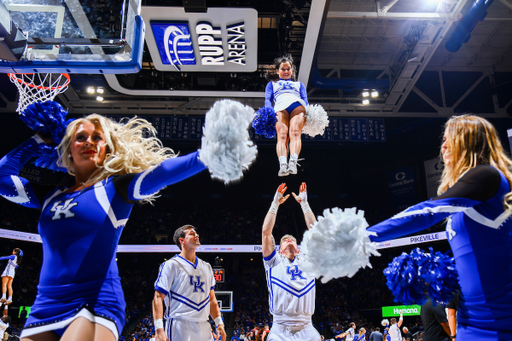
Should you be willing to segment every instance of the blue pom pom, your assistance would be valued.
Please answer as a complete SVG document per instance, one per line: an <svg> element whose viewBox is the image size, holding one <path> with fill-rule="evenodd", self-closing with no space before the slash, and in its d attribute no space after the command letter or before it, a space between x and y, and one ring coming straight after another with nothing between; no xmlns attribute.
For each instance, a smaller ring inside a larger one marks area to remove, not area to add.
<svg viewBox="0 0 512 341"><path fill-rule="evenodd" d="M274 109L271 107L263 107L258 110L252 123L252 125L255 130L256 134L263 135L268 138L272 138L277 134L275 126L277 119Z"/></svg>
<svg viewBox="0 0 512 341"><path fill-rule="evenodd" d="M51 137L54 143L58 145L64 136L68 125L73 119L66 120L65 118L69 111L65 109L58 103L53 101L47 101L45 102L36 102L28 106L20 115L20 119L31 129L39 132L46 136ZM41 149L40 154L34 164L39 167L47 168L56 171L66 171L66 169L57 166L58 155L56 147L45 146Z"/></svg>
<svg viewBox="0 0 512 341"><path fill-rule="evenodd" d="M38 167L46 168L55 171L67 172L67 169L62 167L57 166L58 156L57 148L48 146L45 146L40 149L39 155L33 163Z"/></svg>
<svg viewBox="0 0 512 341"><path fill-rule="evenodd" d="M423 266L422 273L424 280L428 284L427 289L429 296L435 301L446 304L453 298L453 293L458 287L458 275L455 268L454 258L444 254L438 251L434 253L433 249L431 247L430 252L427 263L426 261Z"/></svg>
<svg viewBox="0 0 512 341"><path fill-rule="evenodd" d="M417 248L418 249L413 250L410 255L405 253L393 259L393 260L383 272L387 279L387 285L394 295L396 302L401 302L406 305L415 304L426 301L427 298L425 294L424 284L419 275L417 264L418 257L419 257L418 253L423 251Z"/></svg>
<svg viewBox="0 0 512 341"><path fill-rule="evenodd" d="M31 129L40 132L44 135L51 137L55 144L59 144L64 136L67 126L72 120L65 120L65 118L68 113L60 104L54 101L47 101L45 102L36 102L28 106L20 115L21 120Z"/></svg>
<svg viewBox="0 0 512 341"><path fill-rule="evenodd" d="M448 302L453 296L453 292L457 286L457 272L456 272L453 258L439 252L433 253L432 247L430 253L424 253L422 249L416 248L409 254L403 253L392 261L384 271L387 281L387 285L392 292L395 298L395 302L401 302L406 305L415 304L423 305L427 301L430 295L433 301L444 302Z"/></svg>

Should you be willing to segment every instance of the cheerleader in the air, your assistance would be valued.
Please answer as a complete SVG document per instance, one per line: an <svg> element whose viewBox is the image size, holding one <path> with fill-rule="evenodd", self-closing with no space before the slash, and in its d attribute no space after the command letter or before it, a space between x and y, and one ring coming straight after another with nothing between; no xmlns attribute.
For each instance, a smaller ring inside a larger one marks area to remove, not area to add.
<svg viewBox="0 0 512 341"><path fill-rule="evenodd" d="M265 93L265 107L271 107L274 103L274 108L277 118L276 128L277 132L277 143L276 150L280 165L279 176L284 176L297 173L297 163L302 144L301 137L302 132L305 122L305 114L308 103L306 89L303 83L295 80L296 70L293 64L293 59L289 56L285 56L277 59L275 65L276 69L276 73L268 77L270 81L267 85ZM288 163L288 152L290 156Z"/></svg>
<svg viewBox="0 0 512 341"><path fill-rule="evenodd" d="M13 290L12 287L13 280L15 276L15 272L21 262L23 257L23 253L21 249L15 248L10 256L0 257L0 260L9 260L2 274L2 297L0 300L1 304L5 302L5 305L8 305L12 303ZM6 298L7 291L9 296Z"/></svg>
<svg viewBox="0 0 512 341"><path fill-rule="evenodd" d="M257 154L248 137L247 129L255 111L234 101L220 101L206 115L201 151L178 157L155 137L155 130L147 120L135 118L119 123L95 114L70 122L63 137L58 132L62 130L62 121L51 131L41 131L0 160L0 195L13 202L42 210L38 228L42 240L43 260L38 287L38 293L21 335L22 340L82 340L113 341L118 339L125 322L125 303L116 261L116 251L120 237L135 202L152 200L159 190L188 178L208 168L213 175L228 182L242 177L242 168L247 168ZM46 147L61 138L58 148L57 165L65 168L76 180L71 187L55 188L32 183L17 174L28 160L43 153ZM35 129L33 121L53 110L39 103L25 122ZM226 135L227 126L218 126L223 122L241 128ZM56 120L52 117L44 122L49 125ZM227 149L225 154L214 148Z"/></svg>
<svg viewBox="0 0 512 341"><path fill-rule="evenodd" d="M311 136L322 135L328 123L327 114L320 105L309 106L307 96L306 88L302 82L296 80L296 69L290 55L286 55L275 60L275 73L268 72L267 76L268 82L265 92L265 107L259 110L253 123L257 134L273 137L277 134L277 141L276 150L280 167L278 176L286 176L290 174L297 174L298 159L302 145L301 134L305 133Z"/></svg>

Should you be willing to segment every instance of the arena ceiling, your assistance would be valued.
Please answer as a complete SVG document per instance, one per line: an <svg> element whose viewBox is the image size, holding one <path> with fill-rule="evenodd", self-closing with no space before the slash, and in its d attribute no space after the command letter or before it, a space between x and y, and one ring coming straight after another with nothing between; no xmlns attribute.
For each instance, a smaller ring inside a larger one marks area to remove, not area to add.
<svg viewBox="0 0 512 341"><path fill-rule="evenodd" d="M250 73L200 73L168 72L156 70L146 45L143 60L143 68L138 74L118 75L72 75L71 87L57 99L74 114L92 113L138 115L203 115L217 99L232 98L256 108L263 106L263 90L266 84L265 73L275 57L287 53L291 53L299 67L298 79L307 85L309 102L322 104L332 116L436 117L449 116L455 113L472 112L491 117L508 117L512 110L512 0L481 1L463 0L428 1L424 0L305 0L185 1L148 0L142 2L142 6L164 6L183 7L192 3L209 8L220 7L255 8L258 13L258 34L257 71ZM0 112L13 113L16 107L16 91L5 76L1 75ZM90 86L106 88L100 103L85 90ZM377 89L380 96L371 99L368 105L362 105L362 91ZM469 40L463 30L470 31Z"/></svg>

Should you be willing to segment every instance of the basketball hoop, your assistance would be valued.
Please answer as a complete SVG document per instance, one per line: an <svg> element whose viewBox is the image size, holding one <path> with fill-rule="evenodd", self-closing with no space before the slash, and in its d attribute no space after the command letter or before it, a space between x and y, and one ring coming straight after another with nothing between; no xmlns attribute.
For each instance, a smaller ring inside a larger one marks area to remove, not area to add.
<svg viewBox="0 0 512 341"><path fill-rule="evenodd" d="M65 91L70 82L70 76L65 73L57 74L47 73L8 73L9 78L16 86L18 88L19 96L18 106L16 111L19 113L23 112L27 106L35 102L43 102L54 99L58 94Z"/></svg>

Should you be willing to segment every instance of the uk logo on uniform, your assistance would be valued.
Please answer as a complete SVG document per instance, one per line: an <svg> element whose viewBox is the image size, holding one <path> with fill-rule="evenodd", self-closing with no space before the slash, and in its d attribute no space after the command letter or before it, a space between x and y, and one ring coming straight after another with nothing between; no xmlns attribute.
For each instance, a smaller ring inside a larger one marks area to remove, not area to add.
<svg viewBox="0 0 512 341"><path fill-rule="evenodd" d="M187 23L163 22L151 22L151 26L153 33L160 55L163 64L180 65L196 65L196 61L190 33L189 26Z"/></svg>
<svg viewBox="0 0 512 341"><path fill-rule="evenodd" d="M195 283L194 280L194 276L190 276L190 285L193 285L194 287L194 292L198 292L198 290L201 290L204 294L203 284L204 286L205 282L201 282L201 278L200 276L196 276L197 281Z"/></svg>
<svg viewBox="0 0 512 341"><path fill-rule="evenodd" d="M294 266L288 266L287 269L287 274L291 275L291 280L296 280L297 278L302 279L306 279L306 278L302 276L302 271L300 270L299 269L297 265L292 265Z"/></svg>
<svg viewBox="0 0 512 341"><path fill-rule="evenodd" d="M75 216L75 213L71 211L71 207L72 208L78 205L78 203L73 203L71 202L75 199L73 198L66 200L64 202L60 201L55 202L53 206L50 211L55 213L53 217L52 216L52 220L58 220L64 218L71 218Z"/></svg>
<svg viewBox="0 0 512 341"><path fill-rule="evenodd" d="M279 82L279 83L283 88L283 90L293 90L292 84L289 82Z"/></svg>

